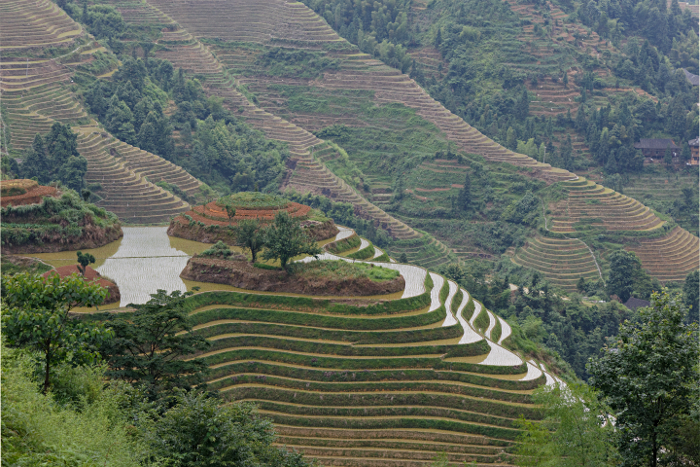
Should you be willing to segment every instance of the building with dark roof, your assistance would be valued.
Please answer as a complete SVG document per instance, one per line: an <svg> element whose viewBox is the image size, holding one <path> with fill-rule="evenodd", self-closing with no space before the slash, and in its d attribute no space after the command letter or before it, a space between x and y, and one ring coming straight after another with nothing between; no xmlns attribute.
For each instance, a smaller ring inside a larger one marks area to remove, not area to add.
<svg viewBox="0 0 700 467"><path fill-rule="evenodd" d="M635 311L639 308L646 307L650 306L650 302L645 300L634 298L636 297L630 297L626 303L624 305L629 309L633 311Z"/></svg>
<svg viewBox="0 0 700 467"><path fill-rule="evenodd" d="M680 147L675 144L672 139L640 139L640 141L634 145L635 149L640 149L645 157L662 159L665 155L667 147L671 149L673 157L677 157L680 152Z"/></svg>

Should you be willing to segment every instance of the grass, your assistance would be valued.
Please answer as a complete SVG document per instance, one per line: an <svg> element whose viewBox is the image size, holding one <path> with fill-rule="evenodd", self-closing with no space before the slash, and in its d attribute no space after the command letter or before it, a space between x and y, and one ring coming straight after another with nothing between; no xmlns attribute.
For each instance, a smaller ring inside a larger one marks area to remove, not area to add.
<svg viewBox="0 0 700 467"><path fill-rule="evenodd" d="M0 258L0 259L0 269L4 275L13 275L19 273L27 272L31 274L42 274L54 268L40 261L29 261L18 264L9 260L5 257Z"/></svg>
<svg viewBox="0 0 700 467"><path fill-rule="evenodd" d="M379 282L391 280L396 278L400 275L398 271L370 264L360 263L352 263L340 260L325 260L323 261L313 261L306 263L295 263L293 266L293 273L309 278L322 278L330 280L343 280L369 278L371 281Z"/></svg>
<svg viewBox="0 0 700 467"><path fill-rule="evenodd" d="M246 209L275 210L286 207L289 202L288 200L282 197L258 192L241 192L222 198L217 201L217 205L222 206L229 205L235 208Z"/></svg>

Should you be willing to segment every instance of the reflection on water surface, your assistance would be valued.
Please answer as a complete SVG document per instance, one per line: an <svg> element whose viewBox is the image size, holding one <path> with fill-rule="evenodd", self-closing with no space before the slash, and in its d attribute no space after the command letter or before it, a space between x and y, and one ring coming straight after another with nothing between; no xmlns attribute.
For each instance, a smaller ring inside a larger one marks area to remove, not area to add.
<svg viewBox="0 0 700 467"><path fill-rule="evenodd" d="M96 262L93 266L99 273L115 282L119 287L121 295L121 303L101 306L100 310L126 306L130 304L144 304L150 299L150 295L161 289L171 292L176 290L185 291L195 287L200 287L200 291L221 291L252 292L227 285L184 280L179 277L190 257L212 246L204 243L168 236L166 227L123 227L123 238L99 248L81 250L95 256ZM54 253L45 253L26 255L38 258L55 267L78 263L75 250ZM324 298L394 299L402 297L402 291L398 293L371 297L322 297ZM275 295L298 296L302 295L287 293L275 293ZM242 252L241 248L231 246L232 251ZM79 308L74 311L93 311L88 308ZM263 294L272 294L272 292L253 292Z"/></svg>

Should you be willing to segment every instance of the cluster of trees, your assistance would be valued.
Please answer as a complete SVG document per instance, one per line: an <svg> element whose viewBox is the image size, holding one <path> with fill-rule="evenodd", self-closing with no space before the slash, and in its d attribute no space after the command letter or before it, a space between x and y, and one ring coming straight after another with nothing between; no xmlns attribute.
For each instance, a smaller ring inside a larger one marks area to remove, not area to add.
<svg viewBox="0 0 700 467"><path fill-rule="evenodd" d="M535 392L534 398L541 408L542 420L538 422L519 421L524 432L519 439L516 462L519 466L619 466L628 467L670 465L695 465L700 462L700 395L698 359L700 355L697 323L684 324L686 313L679 296L663 291L652 296L650 307L640 309L636 315L620 324L616 337L597 354L590 358L586 366L590 375L589 386L578 384L541 388Z"/></svg>
<svg viewBox="0 0 700 467"><path fill-rule="evenodd" d="M266 139L260 132L253 130L223 107L221 100L213 97L208 99L199 80L186 78L181 68L175 71L170 62L158 59L124 57L121 65L110 81L96 80L85 93L85 99L90 109L112 134L123 141L159 155L183 167L195 176L224 193L252 190L256 187L261 190L276 189L284 170L284 161L289 155L283 144ZM172 99L178 107L171 116L165 115L164 110Z"/></svg>
<svg viewBox="0 0 700 467"><path fill-rule="evenodd" d="M366 238L374 244L383 248L390 246L393 242L391 238L386 231L376 226L374 221L365 219L357 215L355 208L351 203L335 202L322 195L317 195L309 192L301 194L292 190L285 192L285 196L293 201L310 206L315 209L319 209L328 217L333 219L335 223L353 228L359 234Z"/></svg>
<svg viewBox="0 0 700 467"><path fill-rule="evenodd" d="M258 416L254 404L243 403L222 406L217 394L207 392L202 386L207 366L199 358L187 359L194 353L208 348L208 341L193 333L185 302L190 293L158 291L147 304L134 306L134 313L74 318L69 315L71 307L97 305L104 299L107 290L78 276L43 278L24 273L13 276L2 275L3 333L2 403L3 407L3 463L9 465L33 465L174 466L187 467L227 465L302 467L312 465L299 455L271 446L275 438L272 424Z"/></svg>
<svg viewBox="0 0 700 467"><path fill-rule="evenodd" d="M236 245L250 252L251 261L254 265L259 252L264 260L279 261L281 266L286 272L291 273L289 260L296 256L303 255L311 255L316 257L324 251L305 233L298 220L294 219L285 211L279 211L271 224L267 226L257 219L244 219L229 227L233 232ZM224 242L220 241L208 249L204 251L199 255L226 259L232 255L230 248ZM230 219L235 215L235 208L231 214L230 208L226 206Z"/></svg>
<svg viewBox="0 0 700 467"><path fill-rule="evenodd" d="M81 5L72 0L58 0L57 3L71 18L85 25L90 33L98 39L108 39L111 45L115 44L113 39L121 37L128 29L128 25L124 22L122 15L112 5L94 5L88 6L87 2L81 2Z"/></svg>
<svg viewBox="0 0 700 467"><path fill-rule="evenodd" d="M571 139L567 137L556 144L554 132L579 133L591 148L595 163L610 173L627 173L641 170L642 158L633 146L641 138L670 136L683 143L697 136L698 119L697 98L679 67L698 74L698 26L687 11L682 12L675 0L668 9L662 0L648 0L628 2L583 2L575 12L573 2L561 2L562 8L573 13L568 22L580 22L598 31L601 36L617 40L624 35L628 40L619 54L605 53L597 59L566 49L564 63L578 61L584 72L577 75L577 83L581 90L581 105L575 122L570 112L552 117L529 117L529 94L523 85L529 79L534 84L545 78L568 86L567 64L562 63L543 73L526 73L498 62L541 59L521 50L521 58L511 57L511 49L522 49L516 35L523 25L507 3L496 1L475 1L435 0L428 3L434 22L427 27L414 21L409 2L390 0L367 2L305 0L306 4L323 16L341 35L392 66L407 72L449 109L492 138L509 148L542 160L547 154L547 162L571 170L584 169L587 163L574 158ZM602 88L619 85L620 79L629 80L659 99L658 105L646 98L608 97L609 106L598 111L590 96ZM428 77L421 66L409 58L404 49L418 44L434 46L449 65ZM615 85L599 77L595 69L609 67L618 79ZM543 4L538 7L545 10L545 30L553 20L546 13L549 7ZM552 47L559 50L569 46L558 44Z"/></svg>
<svg viewBox="0 0 700 467"><path fill-rule="evenodd" d="M582 2L576 12L576 18L584 24L592 28L602 37L611 39L617 42L630 35L638 35L646 38L655 46L665 53L669 53L676 42L686 40L687 35L698 32L698 22L691 14L689 10L681 10L678 0L673 0L668 8L666 0L639 0L628 2L613 0L608 2ZM692 62L689 57L683 57L682 67L694 65L697 73L697 53ZM697 48L697 34L694 41Z"/></svg>
<svg viewBox="0 0 700 467"><path fill-rule="evenodd" d="M56 121L52 126L50 132L43 137L38 133L21 166L16 169L24 178L34 178L41 184L46 185L52 182L60 182L67 187L79 192L85 187L85 175L87 171L87 160L78 153L77 134L72 131L69 124L64 125Z"/></svg>

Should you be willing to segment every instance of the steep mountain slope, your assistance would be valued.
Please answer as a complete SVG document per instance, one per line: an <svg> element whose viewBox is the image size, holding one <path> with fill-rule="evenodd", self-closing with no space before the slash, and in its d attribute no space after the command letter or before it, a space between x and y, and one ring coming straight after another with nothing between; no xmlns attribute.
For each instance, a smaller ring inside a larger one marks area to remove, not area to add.
<svg viewBox="0 0 700 467"><path fill-rule="evenodd" d="M388 207L404 222L429 231L465 258L472 255L454 238L446 221L427 221L445 216L439 213L453 203L465 173L473 173L480 162L486 162L492 174L514 166L513 175L506 175L502 192L505 199L512 194L509 178L519 182L516 174L550 183L561 181L570 206L582 203L617 202L619 196L601 200L577 197L579 193L565 187L591 184L570 173L508 150L485 137L430 97L409 77L362 53L336 35L323 20L298 4L270 0L265 2L221 1L194 4L151 0L147 3L165 14L186 30L169 31L160 41L167 49L155 52L205 77L212 91L228 98L228 105L243 110L242 114L253 124L265 129L271 137L289 140L300 152L312 149L314 157L373 203ZM604 218L596 232L613 232L617 243L637 250L640 238L653 237L673 251L677 250L679 237L663 230L664 221L636 201L626 198L625 207L590 210L596 214L560 210L562 202L552 206L553 216L549 230L570 237L580 237L589 244L590 227L581 232L578 223L586 223L585 217ZM307 159L300 162L286 184L301 190L327 190L327 172L307 170L316 163L304 152ZM438 151L448 152L459 150L483 157L461 163L430 161ZM698 265L693 261L672 261L670 268L676 272L659 274L658 278L679 280ZM253 113L231 86L232 82L253 93L252 100L271 113ZM525 262L527 266L541 271L553 278L552 268L560 269L562 264L544 257L544 264ZM611 245L592 245L602 265ZM332 140L340 146L323 144L301 128L315 131L319 137ZM698 247L696 236L683 253L690 259ZM653 259L642 254L643 264L655 274ZM575 277L579 270L565 263L563 273ZM500 193L497 174L486 184ZM397 198L409 197L398 210L391 202ZM553 281L571 290L573 283ZM291 137L297 130L309 136ZM289 122L275 120L275 113ZM422 246L403 247L405 252ZM479 248L473 248L473 255L480 255Z"/></svg>
<svg viewBox="0 0 700 467"><path fill-rule="evenodd" d="M331 297L288 297L250 293L218 292L199 294L187 300L196 331L213 344L202 356L210 368L209 389L218 390L226 401L254 401L262 414L274 420L279 436L278 443L318 459L322 465L351 466L428 466L439 453L446 452L451 465L473 462L491 465L513 465L512 451L519 432L515 424L517 417L538 418L530 396L535 388L555 382L555 377L533 361L527 362L503 346L511 334L511 327L472 298L468 292L441 276L411 265L378 263L374 265L398 270L407 284L401 297L380 302L356 297L351 304ZM332 241L353 237L353 230L343 228ZM343 258L357 248L321 259ZM372 245L363 238L357 252Z"/></svg>
<svg viewBox="0 0 700 467"><path fill-rule="evenodd" d="M2 0L1 5L0 26L3 36L0 52L3 58L0 68L0 89L2 93L3 116L9 129L9 136L2 145L17 156L30 147L35 135L47 133L54 122L69 123L78 135L79 152L89 161L86 181L100 199L96 204L117 214L123 221L131 223L160 223L187 209L188 204L175 195L155 185L159 180L177 186L187 194L194 195L199 192L200 182L180 168L157 156L126 144L114 138L89 117L76 97L72 86L74 69L95 60L92 54L101 49L101 45L88 37L83 29L54 4L46 0L33 2L31 19L26 19L26 3L9 0ZM61 55L58 46L70 49Z"/></svg>

